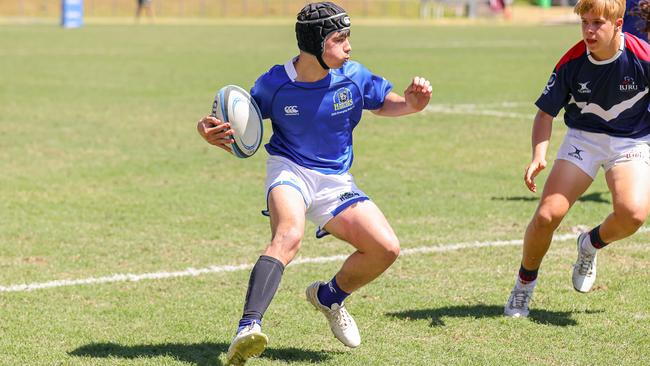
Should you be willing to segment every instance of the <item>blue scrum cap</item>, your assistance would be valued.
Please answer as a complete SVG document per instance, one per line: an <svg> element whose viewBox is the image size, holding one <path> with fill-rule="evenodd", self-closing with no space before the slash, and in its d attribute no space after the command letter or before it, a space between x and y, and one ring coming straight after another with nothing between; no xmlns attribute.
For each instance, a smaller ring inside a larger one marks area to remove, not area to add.
<svg viewBox="0 0 650 366"><path fill-rule="evenodd" d="M316 56L321 66L325 69L330 69L323 60L322 55L324 51L324 43L328 35L337 31L350 30L350 21L349 17L343 8L331 2L318 2L306 5L298 14L295 28L299 49Z"/></svg>

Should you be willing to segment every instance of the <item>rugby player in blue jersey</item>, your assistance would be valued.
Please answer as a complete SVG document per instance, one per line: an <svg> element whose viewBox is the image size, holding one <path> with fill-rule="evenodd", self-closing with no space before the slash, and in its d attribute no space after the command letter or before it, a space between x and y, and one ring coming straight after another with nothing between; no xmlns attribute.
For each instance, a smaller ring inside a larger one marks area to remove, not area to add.
<svg viewBox="0 0 650 366"><path fill-rule="evenodd" d="M325 315L336 338L348 347L357 347L361 341L357 326L344 305L345 297L382 274L398 257L400 248L398 239L381 211L355 183L349 170L353 160L352 133L362 117L362 110L367 109L380 116L399 116L421 111L428 105L432 91L429 81L420 77L414 77L402 96L391 91L393 85L384 78L373 74L360 64L350 60L350 19L342 8L330 2L307 4L298 14L295 28L300 54L283 65L276 65L258 79L250 92L260 108L263 118L271 118L273 133L266 147L268 153L266 186L267 196L267 213L270 217L272 239L251 272L242 318L227 355L228 364L244 364L248 358L258 356L266 346L268 338L261 330L262 318L278 288L285 266L295 257L303 238L306 218L317 225L317 238L330 234L351 244L357 250L346 259L341 268L329 282L314 282L306 291L307 300ZM208 116L198 122L198 130L207 142L229 151L228 138L232 133L229 124Z"/></svg>
<svg viewBox="0 0 650 366"><path fill-rule="evenodd" d="M625 32L630 33L647 42L648 40L648 25L647 18L649 11L649 5L647 0L640 1L638 0L626 0L626 11L623 20L623 25L622 30Z"/></svg>
<svg viewBox="0 0 650 366"><path fill-rule="evenodd" d="M650 210L650 115L648 111L650 76L650 45L632 35L621 31L626 0L579 0L574 10L582 19L582 39L560 59L536 104L539 109L534 120L532 135L532 161L525 170L524 181L529 190L536 192L535 176L547 166L546 157L554 117L564 108L564 120L568 130L547 180L538 206L524 236L523 256L514 288L505 307L505 315L525 318L529 312L529 303L537 281L538 270L551 242L553 233L574 203L592 183L600 167L604 169L605 179L612 196L613 211L601 224L578 236L577 243L578 256L573 269L572 281L575 291L590 292L596 277L597 252L608 244L632 235L644 224Z"/></svg>

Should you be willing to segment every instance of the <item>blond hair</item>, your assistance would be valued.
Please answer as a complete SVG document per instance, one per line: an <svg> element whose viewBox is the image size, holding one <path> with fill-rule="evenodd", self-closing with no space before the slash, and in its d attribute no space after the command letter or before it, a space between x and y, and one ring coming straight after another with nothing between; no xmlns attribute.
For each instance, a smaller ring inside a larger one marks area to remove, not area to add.
<svg viewBox="0 0 650 366"><path fill-rule="evenodd" d="M592 10L595 14L613 22L620 18L623 18L625 12L626 0L579 0L574 8L574 12L580 16L581 16Z"/></svg>

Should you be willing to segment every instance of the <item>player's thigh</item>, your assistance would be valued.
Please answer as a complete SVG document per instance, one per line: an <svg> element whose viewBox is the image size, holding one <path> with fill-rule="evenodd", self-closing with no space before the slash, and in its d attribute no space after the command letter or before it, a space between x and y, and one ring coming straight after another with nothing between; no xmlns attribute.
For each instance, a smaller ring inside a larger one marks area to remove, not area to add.
<svg viewBox="0 0 650 366"><path fill-rule="evenodd" d="M295 187L288 185L277 185L271 189L268 195L268 206L272 235L274 239L279 230L281 235L292 235L301 239L304 233L305 223L305 212L306 208L303 196Z"/></svg>
<svg viewBox="0 0 650 366"><path fill-rule="evenodd" d="M379 208L371 200L365 200L356 203L347 208L329 221L325 226L326 230L337 238L348 242L360 251L364 252L376 250L389 251L399 253L399 242L392 228Z"/></svg>
<svg viewBox="0 0 650 366"><path fill-rule="evenodd" d="M592 184L593 180L591 177L576 165L566 160L559 159L556 160L544 186L538 209L538 213L555 217L563 217L575 202L587 189Z"/></svg>
<svg viewBox="0 0 650 366"><path fill-rule="evenodd" d="M606 180L612 195L613 204L615 212L626 215L630 215L644 221L647 217L650 210L650 165L642 161L630 161L613 167L606 172Z"/></svg>

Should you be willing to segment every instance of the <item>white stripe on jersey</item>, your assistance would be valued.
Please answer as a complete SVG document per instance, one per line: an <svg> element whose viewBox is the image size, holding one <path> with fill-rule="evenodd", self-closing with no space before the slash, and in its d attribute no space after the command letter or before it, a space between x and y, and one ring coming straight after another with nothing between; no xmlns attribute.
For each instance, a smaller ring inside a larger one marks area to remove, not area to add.
<svg viewBox="0 0 650 366"><path fill-rule="evenodd" d="M632 98L621 102L613 106L608 110L595 103L577 102L572 94L568 104L574 104L581 110L581 114L591 113L603 119L608 122L616 118L624 111L629 109L646 95L647 95L650 89L646 88L644 90L638 93Z"/></svg>

